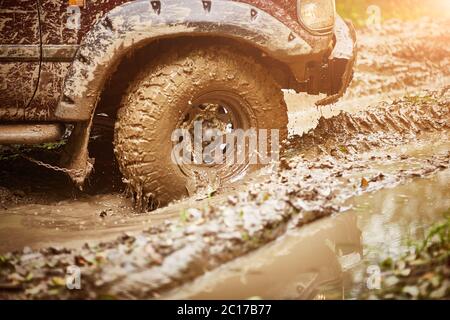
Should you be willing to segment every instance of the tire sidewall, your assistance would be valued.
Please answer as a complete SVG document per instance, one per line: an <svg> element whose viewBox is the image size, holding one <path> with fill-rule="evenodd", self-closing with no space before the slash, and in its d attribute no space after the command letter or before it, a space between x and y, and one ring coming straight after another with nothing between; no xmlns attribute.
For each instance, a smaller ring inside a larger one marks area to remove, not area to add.
<svg viewBox="0 0 450 320"><path fill-rule="evenodd" d="M280 139L285 139L287 132L286 128L287 120L286 109L281 90L267 71L259 64L251 63L247 57L236 59L236 53L221 49L221 58L212 62L208 52L201 50L194 55L178 56L173 60L159 66L154 71L148 70L148 76L140 77L134 87L124 99L123 105L118 114L119 125L116 127L115 144L120 146L116 152L121 169L128 180L138 180L131 175L138 175L139 182L143 189L157 177L151 171L158 170L162 175L155 194L154 190L143 190L160 199L161 203L166 204L172 194L189 195L186 186L188 178L172 159L172 151L174 144L172 140L172 134L194 99L208 92L218 90L231 92L240 97L244 103L242 105L250 127L257 129L280 129ZM127 162L140 161L136 158L129 161L132 154L127 149L125 141L129 138L122 128L127 125L138 125L143 127L142 134L146 135L149 143L143 144L152 156L151 161L153 165L143 166L138 172L127 169ZM139 122L139 114L146 114L152 115L141 117L145 120ZM142 101L152 100L152 104L142 105ZM161 78L165 78L169 81L161 83ZM121 123L123 119L129 119L125 123ZM151 84L158 83L158 86Z"/></svg>

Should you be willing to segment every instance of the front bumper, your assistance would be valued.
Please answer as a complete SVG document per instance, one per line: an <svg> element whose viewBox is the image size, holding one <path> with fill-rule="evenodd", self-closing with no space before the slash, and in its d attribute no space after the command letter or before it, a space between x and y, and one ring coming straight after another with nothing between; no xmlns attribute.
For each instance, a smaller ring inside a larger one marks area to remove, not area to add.
<svg viewBox="0 0 450 320"><path fill-rule="evenodd" d="M334 46L332 51L326 62L320 67L319 76L315 75L316 87L312 89L318 93L327 93L327 97L316 102L316 105L327 105L335 102L343 96L350 83L353 78L353 70L357 55L357 48L356 33L353 24L349 21L345 21L338 15L334 29Z"/></svg>

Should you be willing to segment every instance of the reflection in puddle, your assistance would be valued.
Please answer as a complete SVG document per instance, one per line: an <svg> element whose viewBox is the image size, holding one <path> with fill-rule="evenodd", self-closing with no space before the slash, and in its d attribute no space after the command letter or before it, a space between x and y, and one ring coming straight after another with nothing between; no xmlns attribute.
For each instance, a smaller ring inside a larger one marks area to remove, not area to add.
<svg viewBox="0 0 450 320"><path fill-rule="evenodd" d="M348 204L353 206L352 210L316 222L296 230L289 230L286 235L274 242L244 257L235 260L167 294L165 298L224 299L243 299L256 296L266 299L313 299L356 299L361 292L367 290L366 283L369 276L368 267L378 263L388 256L398 256L407 250L407 241L423 238L427 228L442 217L442 213L450 207L450 170L447 169L432 177L425 179L417 179L408 184L380 191L354 198Z"/></svg>
<svg viewBox="0 0 450 320"><path fill-rule="evenodd" d="M352 203L354 207L352 211L358 214L358 227L362 230L364 253L363 263L351 271L351 281L347 284L348 288L346 298L356 298L359 292L368 290L365 284L367 276L367 266L376 264L388 257L398 257L407 252L408 248L408 242L423 239L428 228L443 217L443 213L450 208L450 170L446 170L433 177L426 179L418 179L409 184L367 195L366 197L355 198Z"/></svg>
<svg viewBox="0 0 450 320"><path fill-rule="evenodd" d="M207 274L199 279L190 290L188 285L181 295L199 299L232 298L246 298L254 296L285 298L305 298L311 295L315 287L322 283L328 282L340 276L341 270L341 264L348 265L352 260L358 261L362 252L360 237L360 232L356 226L356 214L349 214L329 219L321 224L314 223L299 231L291 232L270 245Z"/></svg>

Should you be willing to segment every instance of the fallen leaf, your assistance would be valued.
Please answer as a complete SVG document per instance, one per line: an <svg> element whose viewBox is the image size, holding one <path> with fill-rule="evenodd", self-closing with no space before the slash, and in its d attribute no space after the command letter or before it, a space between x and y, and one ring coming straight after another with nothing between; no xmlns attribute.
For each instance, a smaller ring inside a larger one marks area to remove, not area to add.
<svg viewBox="0 0 450 320"><path fill-rule="evenodd" d="M439 299L443 298L446 294L447 288L445 285L442 285L440 288L431 292L429 297L433 299Z"/></svg>
<svg viewBox="0 0 450 320"><path fill-rule="evenodd" d="M52 285L55 286L65 286L66 284L65 279L61 277L52 277L51 282Z"/></svg>
<svg viewBox="0 0 450 320"><path fill-rule="evenodd" d="M405 286L402 290L402 292L409 295L414 298L418 297L419 293L419 288L416 286Z"/></svg>
<svg viewBox="0 0 450 320"><path fill-rule="evenodd" d="M399 279L395 276L390 276L386 278L384 282L385 282L386 286L390 287L396 285L398 282L399 284Z"/></svg>
<svg viewBox="0 0 450 320"><path fill-rule="evenodd" d="M361 188L367 188L369 184L369 182L363 177L361 180Z"/></svg>

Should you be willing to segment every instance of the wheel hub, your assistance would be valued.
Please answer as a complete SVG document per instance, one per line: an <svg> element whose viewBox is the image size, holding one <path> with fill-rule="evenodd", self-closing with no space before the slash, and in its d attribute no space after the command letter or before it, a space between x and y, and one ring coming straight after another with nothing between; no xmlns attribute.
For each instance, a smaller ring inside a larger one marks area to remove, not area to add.
<svg viewBox="0 0 450 320"><path fill-rule="evenodd" d="M199 181L204 181L203 184L211 184L212 180L218 183L236 178L247 169L249 163L227 163L226 159L231 153L235 152L227 142L226 136L233 133L237 129L241 129L245 130L250 128L249 115L244 112L245 108L243 99L236 94L228 92L219 91L215 91L203 95L196 99L187 107L187 111L183 114L177 127L185 130L189 133L192 143L189 149L191 163L178 163L179 168L185 175L195 179L198 186ZM223 161L217 164L213 149L208 150L208 146L217 139L221 139L220 149ZM201 148L194 148L195 142L201 137Z"/></svg>

